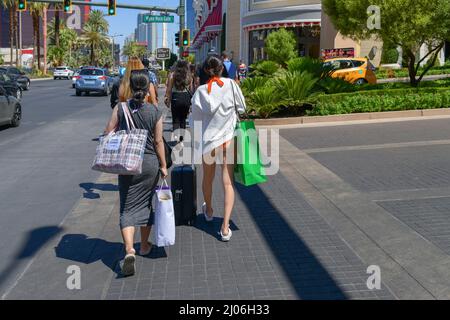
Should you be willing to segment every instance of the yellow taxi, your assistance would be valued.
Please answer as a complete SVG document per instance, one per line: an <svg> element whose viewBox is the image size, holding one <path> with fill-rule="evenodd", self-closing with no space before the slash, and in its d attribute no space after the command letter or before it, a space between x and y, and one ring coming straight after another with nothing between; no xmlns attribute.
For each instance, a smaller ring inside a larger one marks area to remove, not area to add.
<svg viewBox="0 0 450 320"><path fill-rule="evenodd" d="M368 58L332 58L324 61L325 66L331 66L334 71L331 77L337 78L341 78L349 82L354 84L361 85L367 83L372 84L376 84L377 80L375 72L375 68Z"/></svg>

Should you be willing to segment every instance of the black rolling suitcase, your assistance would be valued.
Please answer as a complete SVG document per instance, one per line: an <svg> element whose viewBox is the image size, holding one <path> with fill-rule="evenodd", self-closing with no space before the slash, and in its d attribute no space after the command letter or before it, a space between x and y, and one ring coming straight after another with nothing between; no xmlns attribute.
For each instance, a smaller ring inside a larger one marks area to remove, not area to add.
<svg viewBox="0 0 450 320"><path fill-rule="evenodd" d="M177 226L182 225L194 225L197 214L197 209L196 198L197 200L196 172L195 167L188 165L181 165L173 168L171 172L171 189L174 199L175 223Z"/></svg>

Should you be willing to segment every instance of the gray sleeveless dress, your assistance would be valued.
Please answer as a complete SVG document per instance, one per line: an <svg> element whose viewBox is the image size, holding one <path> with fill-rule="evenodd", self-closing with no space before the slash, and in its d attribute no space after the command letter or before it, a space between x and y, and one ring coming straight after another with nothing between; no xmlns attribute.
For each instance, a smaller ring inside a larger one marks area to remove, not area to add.
<svg viewBox="0 0 450 320"><path fill-rule="evenodd" d="M120 229L132 226L136 227L141 226L148 226L153 224L153 219L152 200L159 177L159 162L154 145L154 129L157 122L162 117L162 112L156 106L146 103L140 107L131 100L128 104L136 128L148 130L147 140L142 170L142 174L136 175L119 175L118 179L119 183L120 205ZM126 130L126 121L122 109L118 108L119 130Z"/></svg>

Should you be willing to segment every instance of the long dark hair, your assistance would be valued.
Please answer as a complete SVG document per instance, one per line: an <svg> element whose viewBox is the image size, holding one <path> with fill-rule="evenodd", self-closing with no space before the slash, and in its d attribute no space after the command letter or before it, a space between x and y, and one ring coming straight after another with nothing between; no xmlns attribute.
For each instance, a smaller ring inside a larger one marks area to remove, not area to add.
<svg viewBox="0 0 450 320"><path fill-rule="evenodd" d="M206 74L211 78L215 77L219 77L222 75L223 69L223 64L222 60L215 56L209 56L206 60L203 67Z"/></svg>
<svg viewBox="0 0 450 320"><path fill-rule="evenodd" d="M188 62L183 60L179 60L176 64L175 66L175 70L173 75L174 83L174 87L178 90L183 90L191 84L192 80L192 76Z"/></svg>
<svg viewBox="0 0 450 320"><path fill-rule="evenodd" d="M133 71L131 74L130 79L130 86L132 93L132 97L133 101L137 103L138 105L142 105L148 93L149 89L149 85L150 83L148 73L144 72L141 72L141 70L137 71Z"/></svg>

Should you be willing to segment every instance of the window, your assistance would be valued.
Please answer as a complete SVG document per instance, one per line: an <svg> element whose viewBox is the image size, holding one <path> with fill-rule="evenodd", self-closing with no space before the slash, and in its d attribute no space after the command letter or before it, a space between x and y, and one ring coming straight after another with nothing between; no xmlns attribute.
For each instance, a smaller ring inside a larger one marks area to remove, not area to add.
<svg viewBox="0 0 450 320"><path fill-rule="evenodd" d="M349 69L353 68L353 65L351 61L349 60L340 60L339 62L340 64L339 68L340 70Z"/></svg>
<svg viewBox="0 0 450 320"><path fill-rule="evenodd" d="M365 62L364 61L360 61L354 60L353 63L354 67L358 67L362 66Z"/></svg>
<svg viewBox="0 0 450 320"><path fill-rule="evenodd" d="M14 68L10 68L10 72L9 73L18 75L19 73L20 75L20 71L18 69Z"/></svg>
<svg viewBox="0 0 450 320"><path fill-rule="evenodd" d="M98 69L83 69L80 73L80 75L100 76L105 74L104 73L102 70Z"/></svg>

